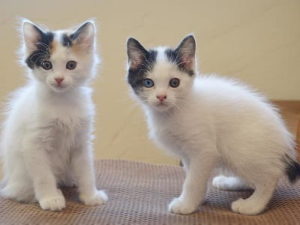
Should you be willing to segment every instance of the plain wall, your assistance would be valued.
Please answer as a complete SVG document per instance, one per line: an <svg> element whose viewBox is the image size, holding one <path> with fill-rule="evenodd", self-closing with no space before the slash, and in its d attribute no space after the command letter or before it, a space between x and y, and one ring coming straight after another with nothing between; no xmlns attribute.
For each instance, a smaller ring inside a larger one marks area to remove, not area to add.
<svg viewBox="0 0 300 225"><path fill-rule="evenodd" d="M23 1L9 0L1 0L0 5L0 101L4 102L9 92L24 84L24 70L17 63L16 51L20 45L17 30L17 16L26 17L35 22L44 24L53 29L60 29L75 25L89 18L96 18L99 30L97 37L102 63L99 75L93 84L95 89L94 100L97 107L95 153L97 158L107 158L137 160L156 163L178 163L172 158L167 156L148 140L146 124L141 109L130 97L125 78L125 68L126 60L125 43L127 38L132 36L138 39L147 47L162 45L176 46L181 39L187 34L194 33L198 44L197 52L199 68L202 73L216 73L240 79L254 87L271 99L281 99L300 100L300 0L195 0L185 1L175 0L171 1L155 0L150 1L134 0L121 1L113 0L58 1L54 0L45 2L30 0Z"/></svg>

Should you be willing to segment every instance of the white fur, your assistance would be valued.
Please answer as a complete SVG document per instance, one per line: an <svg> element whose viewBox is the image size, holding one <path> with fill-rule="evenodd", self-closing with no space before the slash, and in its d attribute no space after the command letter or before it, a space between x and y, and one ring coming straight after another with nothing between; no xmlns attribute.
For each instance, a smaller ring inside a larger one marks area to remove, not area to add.
<svg viewBox="0 0 300 225"><path fill-rule="evenodd" d="M176 65L169 62L165 59L164 50L159 47L157 61L153 69L147 73L147 77L153 80L155 84L152 88L143 88L138 95L138 100L141 102L147 118L150 136L160 147L182 159L186 172L186 177L181 195L169 204L169 210L174 213L187 214L194 212L205 197L207 183L213 170L220 167L230 171L237 177L220 177L214 179L214 185L223 189L243 189L251 187L255 189L254 193L247 199L240 199L232 203L232 210L240 214L254 215L263 211L269 201L276 186L278 180L284 173L286 165L284 161L286 155L295 160L295 155L293 138L286 128L276 109L261 96L240 83L213 75L209 76L191 76L179 70ZM168 85L169 80L175 77L181 80L179 87L173 88ZM156 96L163 94L167 96L164 104L160 104Z"/></svg>
<svg viewBox="0 0 300 225"><path fill-rule="evenodd" d="M65 185L70 186L77 185L80 199L84 204L91 205L101 204L107 200L105 193L96 189L93 161L92 135L93 131L94 107L91 97L92 91L86 84L94 75L97 62L97 57L94 43L89 52L81 55L74 54L66 48L59 45L50 59L53 64L53 70L48 71L38 68L28 71L29 80L26 86L17 91L11 98L7 111L7 118L3 127L1 147L4 166L4 187L1 191L1 195L7 198L28 202L37 200L42 208L48 210L62 210L65 206L65 200L58 186ZM77 60L78 68L69 72L65 68L65 63L69 60ZM57 76L64 78L63 85L58 88L53 80ZM24 58L30 51L24 45ZM56 32L57 43L61 32ZM24 30L29 22L24 23ZM28 38L24 31L24 39Z"/></svg>

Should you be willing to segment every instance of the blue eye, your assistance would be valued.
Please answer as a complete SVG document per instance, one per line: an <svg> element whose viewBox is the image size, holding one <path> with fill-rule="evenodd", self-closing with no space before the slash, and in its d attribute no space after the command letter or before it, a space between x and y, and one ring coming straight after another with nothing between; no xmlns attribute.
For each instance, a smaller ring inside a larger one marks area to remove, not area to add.
<svg viewBox="0 0 300 225"><path fill-rule="evenodd" d="M180 82L181 81L177 78L173 78L169 81L169 85L174 88L177 88L179 86Z"/></svg>
<svg viewBox="0 0 300 225"><path fill-rule="evenodd" d="M147 78L143 80L143 83L144 87L150 88L154 86L154 84L153 80L152 80L148 78Z"/></svg>

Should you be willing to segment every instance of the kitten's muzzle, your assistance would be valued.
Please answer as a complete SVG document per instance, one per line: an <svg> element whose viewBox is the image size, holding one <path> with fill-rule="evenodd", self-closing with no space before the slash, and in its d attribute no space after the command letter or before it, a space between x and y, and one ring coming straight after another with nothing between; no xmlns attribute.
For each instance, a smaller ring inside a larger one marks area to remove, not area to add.
<svg viewBox="0 0 300 225"><path fill-rule="evenodd" d="M55 80L58 86L61 86L62 81L63 83L64 78L55 78Z"/></svg>
<svg viewBox="0 0 300 225"><path fill-rule="evenodd" d="M165 95L159 95L155 97L162 103L166 98L167 100L167 96Z"/></svg>

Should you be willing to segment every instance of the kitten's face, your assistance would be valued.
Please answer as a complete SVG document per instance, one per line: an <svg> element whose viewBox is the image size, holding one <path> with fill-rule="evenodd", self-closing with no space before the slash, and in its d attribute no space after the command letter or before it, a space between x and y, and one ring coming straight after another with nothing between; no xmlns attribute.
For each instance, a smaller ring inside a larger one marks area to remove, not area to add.
<svg viewBox="0 0 300 225"><path fill-rule="evenodd" d="M52 90L56 92L63 92L82 85L92 77L97 63L97 58L94 45L95 28L94 23L90 21L83 24L78 28L73 30L51 31L46 31L34 24L26 20L23 24L24 52L26 65L32 70L33 77L44 84Z"/></svg>
<svg viewBox="0 0 300 225"><path fill-rule="evenodd" d="M127 51L129 60L128 81L134 92L143 103L157 111L167 111L172 108L179 107L180 101L184 101L186 95L189 91L193 82L195 66L195 41L193 36L188 36L182 41L176 49L158 48L147 51L137 40L130 38L127 43Z"/></svg>

